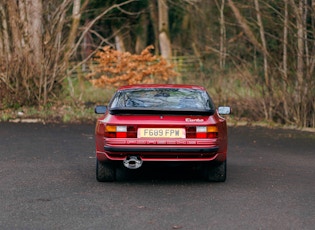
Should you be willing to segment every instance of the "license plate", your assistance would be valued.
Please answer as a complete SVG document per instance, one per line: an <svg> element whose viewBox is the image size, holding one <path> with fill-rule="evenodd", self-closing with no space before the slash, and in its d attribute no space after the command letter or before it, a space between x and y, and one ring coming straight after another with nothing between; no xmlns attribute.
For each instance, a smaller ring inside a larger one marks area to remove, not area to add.
<svg viewBox="0 0 315 230"><path fill-rule="evenodd" d="M185 129L181 128L139 128L138 131L138 137L141 138L185 138Z"/></svg>

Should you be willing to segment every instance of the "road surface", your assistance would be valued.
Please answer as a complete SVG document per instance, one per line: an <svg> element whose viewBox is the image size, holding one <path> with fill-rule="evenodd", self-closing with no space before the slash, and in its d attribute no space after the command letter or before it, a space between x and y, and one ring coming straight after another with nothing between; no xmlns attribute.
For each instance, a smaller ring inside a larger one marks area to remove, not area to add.
<svg viewBox="0 0 315 230"><path fill-rule="evenodd" d="M190 229L314 229L315 223L315 133L256 127L229 127L228 175L226 183L207 183L200 177L198 170L174 167L169 168L161 167L145 167L136 173L128 174L122 168L118 172L118 181L113 183L100 183L95 180L94 127L88 124L83 125L8 123L0 123L0 229L144 229Z"/></svg>

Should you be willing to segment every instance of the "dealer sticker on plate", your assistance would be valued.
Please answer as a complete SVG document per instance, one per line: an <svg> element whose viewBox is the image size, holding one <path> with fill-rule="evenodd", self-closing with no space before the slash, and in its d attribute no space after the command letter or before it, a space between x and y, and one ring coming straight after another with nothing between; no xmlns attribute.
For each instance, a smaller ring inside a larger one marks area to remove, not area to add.
<svg viewBox="0 0 315 230"><path fill-rule="evenodd" d="M185 138L185 129L181 128L139 128L138 131L138 137L143 138Z"/></svg>

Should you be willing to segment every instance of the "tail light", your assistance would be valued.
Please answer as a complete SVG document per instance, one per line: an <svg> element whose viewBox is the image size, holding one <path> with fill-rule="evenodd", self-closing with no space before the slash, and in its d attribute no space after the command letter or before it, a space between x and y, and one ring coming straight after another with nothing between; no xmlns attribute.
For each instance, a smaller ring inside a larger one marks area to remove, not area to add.
<svg viewBox="0 0 315 230"><path fill-rule="evenodd" d="M106 125L105 128L104 136L110 138L136 138L137 136L136 128L132 126L120 126L110 125Z"/></svg>
<svg viewBox="0 0 315 230"><path fill-rule="evenodd" d="M217 138L218 136L218 127L216 126L194 126L190 127L187 127L186 130L186 138Z"/></svg>

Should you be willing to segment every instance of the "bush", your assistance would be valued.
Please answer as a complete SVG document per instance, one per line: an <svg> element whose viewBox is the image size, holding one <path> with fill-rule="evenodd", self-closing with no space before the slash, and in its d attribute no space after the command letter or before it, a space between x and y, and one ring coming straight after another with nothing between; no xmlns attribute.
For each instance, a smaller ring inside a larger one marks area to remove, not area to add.
<svg viewBox="0 0 315 230"><path fill-rule="evenodd" d="M87 76L87 77L94 86L104 88L108 86L113 86L118 87L124 85L152 83L166 83L172 78L179 75L173 70L173 66L168 63L164 58L152 55L150 51L154 46L149 46L145 49L144 49L140 55L133 55L128 52L121 52L113 49L107 46L97 53L94 61L98 64L92 67L92 73Z"/></svg>

